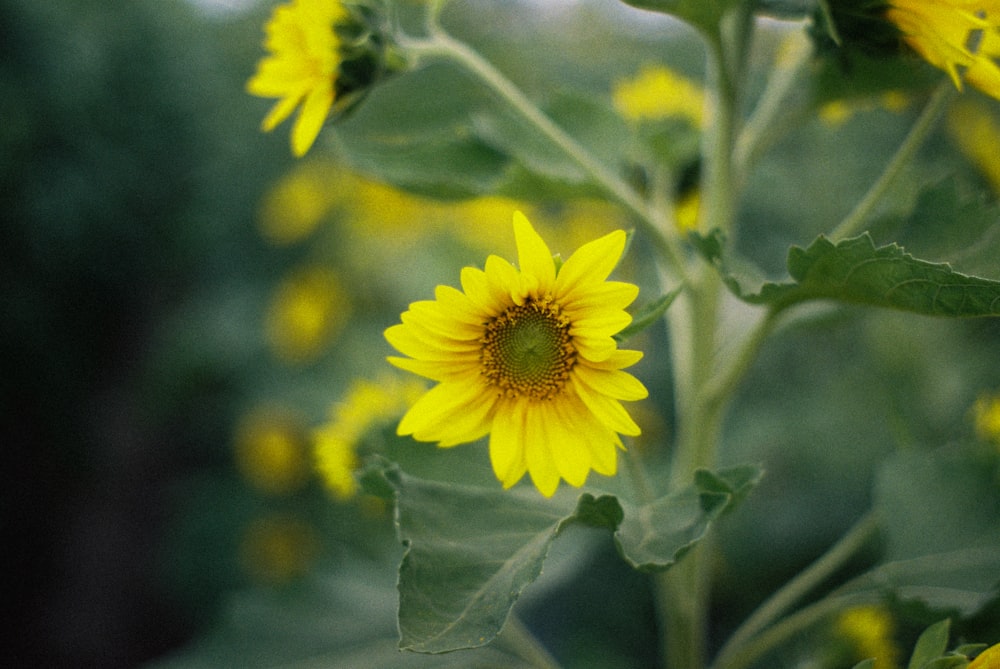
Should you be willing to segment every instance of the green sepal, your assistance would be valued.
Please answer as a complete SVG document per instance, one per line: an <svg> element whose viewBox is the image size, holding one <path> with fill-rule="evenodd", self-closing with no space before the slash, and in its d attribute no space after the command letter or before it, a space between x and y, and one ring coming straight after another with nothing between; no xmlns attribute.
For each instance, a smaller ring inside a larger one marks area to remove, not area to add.
<svg viewBox="0 0 1000 669"><path fill-rule="evenodd" d="M632 322L617 334L615 336L616 341L624 342L651 326L660 319L683 289L683 285L675 288L666 294L642 306L634 316Z"/></svg>
<svg viewBox="0 0 1000 669"><path fill-rule="evenodd" d="M950 619L944 619L927 628L920 636L916 643L908 665L906 669L921 669L932 660L939 658L946 650L950 632Z"/></svg>

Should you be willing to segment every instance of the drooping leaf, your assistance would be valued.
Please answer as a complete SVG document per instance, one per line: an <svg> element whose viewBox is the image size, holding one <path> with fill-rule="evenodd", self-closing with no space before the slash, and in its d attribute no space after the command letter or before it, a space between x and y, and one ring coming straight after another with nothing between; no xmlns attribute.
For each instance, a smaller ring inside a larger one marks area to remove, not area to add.
<svg viewBox="0 0 1000 669"><path fill-rule="evenodd" d="M642 571L662 571L673 565L705 535L714 519L740 502L762 477L762 470L754 466L742 466L714 473L707 470L697 470L693 484L648 504L638 506L624 505L625 517L615 535L616 544L623 557L632 567Z"/></svg>
<svg viewBox="0 0 1000 669"><path fill-rule="evenodd" d="M713 33L718 30L719 23L726 11L744 0L621 0L626 4L634 7L671 15L683 20L694 26Z"/></svg>
<svg viewBox="0 0 1000 669"><path fill-rule="evenodd" d="M964 616L973 615L997 597L1000 584L1000 491L993 477L994 462L984 456L960 450L928 453L904 452L892 457L880 471L876 487L875 504L884 525L887 541L885 561L844 588L846 592L869 591L888 592L905 601L918 601L934 610L955 612Z"/></svg>
<svg viewBox="0 0 1000 669"><path fill-rule="evenodd" d="M822 235L806 248L791 247L787 262L791 280L779 283L765 282L755 291L746 276L730 270L717 235L698 239L697 248L719 267L729 288L740 298L750 303L771 305L779 309L804 301L825 299L877 307L897 309L932 316L961 317L1000 316L1000 282L955 272L949 265L917 259L895 244L877 247L868 234L834 243Z"/></svg>
<svg viewBox="0 0 1000 669"><path fill-rule="evenodd" d="M667 569L705 535L710 523L735 499L733 491L745 489L757 476L742 468L704 476L713 489L704 489L695 484L654 502L638 506L624 503L612 495L581 493L565 487L547 500L528 487L505 491L497 487L476 487L414 478L385 462L382 475L397 490L397 529L406 548L399 572L399 624L402 648L425 653L438 653L487 645L497 636L524 588L538 577L553 540L567 524L576 523L611 531L622 556L633 567L646 571Z"/></svg>

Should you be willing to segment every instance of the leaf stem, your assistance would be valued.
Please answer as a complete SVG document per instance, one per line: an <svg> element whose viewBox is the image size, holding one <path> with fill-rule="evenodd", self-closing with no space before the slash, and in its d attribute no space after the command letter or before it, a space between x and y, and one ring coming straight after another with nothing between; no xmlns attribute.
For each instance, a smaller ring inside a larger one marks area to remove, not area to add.
<svg viewBox="0 0 1000 669"><path fill-rule="evenodd" d="M677 279L683 280L685 273L684 257L677 236L669 233L668 227L655 210L638 192L553 121L512 82L472 47L454 38L433 22L429 27L429 37L420 39L400 36L399 43L412 55L418 57L438 57L450 60L460 65L479 79L579 166L590 178L631 213L648 236Z"/></svg>
<svg viewBox="0 0 1000 669"><path fill-rule="evenodd" d="M768 599L750 615L734 633L720 651L713 665L713 669L735 669L740 666L738 658L742 658L746 653L746 647L755 645L764 630L806 595L830 576L874 537L879 530L879 520L874 512L868 512L853 525L847 533L806 569L798 574Z"/></svg>
<svg viewBox="0 0 1000 669"><path fill-rule="evenodd" d="M855 207L829 235L831 240L836 241L859 234L867 219L888 190L902 173L904 168L913 158L956 93L950 79L945 79L936 89L904 140L879 177Z"/></svg>

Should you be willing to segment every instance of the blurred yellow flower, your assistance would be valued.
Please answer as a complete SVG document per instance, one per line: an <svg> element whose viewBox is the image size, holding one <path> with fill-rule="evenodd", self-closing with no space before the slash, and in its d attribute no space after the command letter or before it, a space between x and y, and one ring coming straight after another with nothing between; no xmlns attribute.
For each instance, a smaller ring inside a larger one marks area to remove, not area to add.
<svg viewBox="0 0 1000 669"><path fill-rule="evenodd" d="M307 237L336 205L341 197L335 186L340 171L332 164L322 161L310 161L299 164L289 173L276 182L265 195L260 206L259 223L262 234L270 242L277 245L291 244Z"/></svg>
<svg viewBox="0 0 1000 669"><path fill-rule="evenodd" d="M354 381L341 401L332 408L330 421L315 430L313 436L316 466L328 488L338 499L348 499L356 493L357 485L353 475L358 466L357 447L367 431L379 423L386 422L398 416L409 406L413 404L425 389L423 384L414 380L402 380L393 376L387 376L375 381L361 379Z"/></svg>
<svg viewBox="0 0 1000 669"><path fill-rule="evenodd" d="M979 396L973 407L973 418L976 431L979 437L984 440L993 442L1000 446L1000 394Z"/></svg>
<svg viewBox="0 0 1000 669"><path fill-rule="evenodd" d="M1000 643L987 649L981 653L968 665L967 669L1000 669Z"/></svg>
<svg viewBox="0 0 1000 669"><path fill-rule="evenodd" d="M948 73L957 88L961 91L964 79L991 96L1000 99L1000 68L995 60L1000 54L1000 4L995 0L890 0L886 16L900 30L904 41L929 63Z"/></svg>
<svg viewBox="0 0 1000 669"><path fill-rule="evenodd" d="M256 581L268 584L282 584L307 573L319 553L319 541L316 530L304 521L290 516L276 514L254 520L245 531L239 547L240 562L244 570Z"/></svg>
<svg viewBox="0 0 1000 669"><path fill-rule="evenodd" d="M658 120L673 117L689 120L696 128L701 126L705 110L705 97L703 89L697 84L665 67L651 65L643 68L634 78L619 81L615 85L612 92L613 103L616 109L624 118L635 121Z"/></svg>
<svg viewBox="0 0 1000 669"><path fill-rule="evenodd" d="M309 465L306 455L306 434L302 419L291 411L278 407L267 406L256 408L244 415L237 424L235 439L235 459L237 468L242 475L254 488L269 494L288 494L302 487L308 479Z"/></svg>
<svg viewBox="0 0 1000 669"><path fill-rule="evenodd" d="M255 96L280 99L262 121L262 131L270 131L301 106L291 132L291 152L298 157L303 156L313 144L334 102L336 81L341 63L340 42L335 30L336 24L347 17L347 12L339 0L292 0L275 8L265 27L266 35L264 46L271 53L259 62L256 73L247 81L246 91Z"/></svg>
<svg viewBox="0 0 1000 669"><path fill-rule="evenodd" d="M853 645L859 657L866 658L875 658L875 669L896 669L899 665L900 652L893 638L894 630L893 619L886 609L876 606L859 606L843 612L836 622L837 633Z"/></svg>
<svg viewBox="0 0 1000 669"><path fill-rule="evenodd" d="M879 108L895 113L903 111L909 105L909 100L903 92L896 90L892 90L884 93L876 98L866 98L852 101L840 100L834 100L823 105L819 110L819 118L825 123L832 126L839 126L851 118L855 113L872 111Z"/></svg>
<svg viewBox="0 0 1000 669"><path fill-rule="evenodd" d="M949 133L960 149L979 170L990 184L995 194L1000 194L1000 125L992 112L981 104L971 100L959 100L951 109L948 118L948 127Z"/></svg>
<svg viewBox="0 0 1000 669"><path fill-rule="evenodd" d="M309 361L315 358L346 323L350 314L350 305L337 275L331 270L321 267L307 267L296 271L280 283L272 298L266 318L265 328L267 339L274 352L280 359L293 363Z"/></svg>
<svg viewBox="0 0 1000 669"><path fill-rule="evenodd" d="M648 391L635 377L621 370L639 361L641 352L618 349L613 336L632 321L625 309L639 292L634 284L606 281L624 252L626 236L620 229L578 248L558 269L551 251L520 211L513 216L519 269L495 254L488 257L484 271L467 266L461 273L462 292L449 286L437 286L435 300L412 303L399 324L386 329L385 338L406 357L389 357L391 364L437 382L403 417L396 432L448 447L490 436L489 451L494 472L505 487L512 487L527 471L541 494L551 497L562 478L575 487L583 485L591 469L607 476L616 473L617 449L624 447L618 434L637 435L641 431L620 402L643 399Z"/></svg>

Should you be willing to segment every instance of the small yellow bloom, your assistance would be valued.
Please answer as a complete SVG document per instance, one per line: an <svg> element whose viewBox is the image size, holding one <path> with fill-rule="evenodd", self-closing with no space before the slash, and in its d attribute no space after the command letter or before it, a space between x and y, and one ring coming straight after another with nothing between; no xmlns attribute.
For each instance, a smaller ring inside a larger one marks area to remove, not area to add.
<svg viewBox="0 0 1000 669"><path fill-rule="evenodd" d="M271 243L281 246L297 242L309 236L337 204L341 195L336 188L340 173L334 165L325 161L311 161L299 164L289 173L276 182L265 195L260 205L259 224L263 236Z"/></svg>
<svg viewBox="0 0 1000 669"><path fill-rule="evenodd" d="M265 323L267 339L276 355L284 361L295 363L304 362L314 359L346 323L350 312L350 305L336 274L329 269L318 267L308 267L294 272L280 284L271 300Z"/></svg>
<svg viewBox="0 0 1000 669"><path fill-rule="evenodd" d="M374 425L396 417L415 401L424 390L423 384L413 381L403 381L394 377L386 377L376 382L360 379L352 383L343 400L334 405L329 422L316 429L313 436L317 468L330 491L339 499L348 499L356 493L357 485L353 473L358 467L357 447L367 431Z"/></svg>
<svg viewBox="0 0 1000 669"><path fill-rule="evenodd" d="M290 516L276 514L254 520L246 529L239 548L241 566L256 581L268 584L283 584L307 573L319 553L319 541L316 530L304 521Z"/></svg>
<svg viewBox="0 0 1000 669"><path fill-rule="evenodd" d="M265 27L266 35L264 46L271 53L259 62L256 73L247 83L247 92L260 97L280 99L262 122L262 130L269 131L291 115L296 108L301 107L293 126L291 144L293 155L302 157L313 144L321 129L334 102L336 82L341 64L340 41L335 30L336 24L347 17L347 12L339 0L292 0L286 4L276 7Z"/></svg>
<svg viewBox="0 0 1000 669"><path fill-rule="evenodd" d="M632 321L625 308L634 301L639 289L633 284L606 280L624 252L626 236L620 229L582 246L558 268L550 250L522 213L513 215L519 268L493 254L486 259L485 271L467 266L461 273L462 290L438 285L434 300L412 303L399 324L386 329L385 338L406 357L389 357L391 364L437 382L403 417L396 432L448 447L490 436L489 449L493 471L506 488L513 486L527 472L542 495L552 496L561 480L582 487L591 469L608 476L616 473L618 448L624 448L619 434L639 435L640 429L620 402L646 398L646 387L623 369L639 362L641 352L618 349L613 336Z"/></svg>
<svg viewBox="0 0 1000 669"><path fill-rule="evenodd" d="M963 79L992 96L1000 100L1000 70L995 59L1000 55L1000 4L995 0L890 0L886 16L900 30L904 41L929 63L948 73L957 88L962 89Z"/></svg>
<svg viewBox="0 0 1000 669"><path fill-rule="evenodd" d="M875 657L875 669L896 669L899 665L900 652L893 639L894 627L892 616L884 608L876 606L859 606L846 611L837 619L836 628L838 634L850 641L859 656L864 658Z"/></svg>
<svg viewBox="0 0 1000 669"><path fill-rule="evenodd" d="M987 649L980 654L968 665L967 669L1000 669L1000 643Z"/></svg>
<svg viewBox="0 0 1000 669"><path fill-rule="evenodd" d="M300 488L307 480L309 471L306 455L306 434L302 420L290 411L275 407L259 407L247 413L239 422L236 429L235 446L236 466L246 480L258 490L272 494L287 494Z"/></svg>
<svg viewBox="0 0 1000 669"><path fill-rule="evenodd" d="M688 79L663 66L647 66L641 70L637 76L632 79L620 81L615 85L612 95L615 108L624 118L635 121L650 120L659 120L672 117L689 120L696 128L701 126L705 109L705 96L701 87Z"/></svg>
<svg viewBox="0 0 1000 669"><path fill-rule="evenodd" d="M976 166L992 187L995 194L1000 195L1000 152L996 151L1000 143L1000 123L995 115L983 105L973 100L962 100L954 104L948 116L948 127L949 133L965 156Z"/></svg>
<svg viewBox="0 0 1000 669"><path fill-rule="evenodd" d="M974 422L977 434L984 440L993 442L1000 445L1000 395L984 395L977 400L973 407Z"/></svg>

